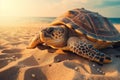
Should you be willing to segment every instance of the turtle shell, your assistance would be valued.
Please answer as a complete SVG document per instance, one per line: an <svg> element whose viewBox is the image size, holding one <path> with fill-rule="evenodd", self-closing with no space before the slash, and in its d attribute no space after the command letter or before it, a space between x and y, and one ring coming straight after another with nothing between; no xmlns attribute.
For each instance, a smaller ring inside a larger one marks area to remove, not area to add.
<svg viewBox="0 0 120 80"><path fill-rule="evenodd" d="M75 9L68 11L61 16L56 19L56 20L52 22L52 25L64 24L65 25L69 28L74 30L79 34L85 35L89 38L91 38L102 41L115 42L116 42L120 41L120 35L119 33L109 20L105 17L104 17L101 15L95 12L89 11L90 10L86 10L83 8L79 9Z"/></svg>

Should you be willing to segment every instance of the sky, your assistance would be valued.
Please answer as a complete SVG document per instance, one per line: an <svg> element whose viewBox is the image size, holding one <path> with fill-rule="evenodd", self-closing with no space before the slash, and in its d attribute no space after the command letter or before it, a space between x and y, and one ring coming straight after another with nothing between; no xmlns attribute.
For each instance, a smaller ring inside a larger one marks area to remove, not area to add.
<svg viewBox="0 0 120 80"><path fill-rule="evenodd" d="M80 8L84 7L84 8L92 11L97 12L103 15L103 16L110 17L120 17L120 0L0 0L0 16L21 16L19 17L23 16L38 17L56 17L62 14L68 10L74 9L76 8Z"/></svg>

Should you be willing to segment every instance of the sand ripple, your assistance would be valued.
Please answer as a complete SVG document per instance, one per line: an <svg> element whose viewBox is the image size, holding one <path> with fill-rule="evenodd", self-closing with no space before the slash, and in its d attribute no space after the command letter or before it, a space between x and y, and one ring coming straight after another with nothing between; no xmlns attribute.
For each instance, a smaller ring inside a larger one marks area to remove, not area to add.
<svg viewBox="0 0 120 80"><path fill-rule="evenodd" d="M113 62L109 64L101 65L94 62L92 62L81 57L73 53L69 52L65 52L58 50L56 50L46 46L41 46L41 45L34 49L28 50L30 49L26 49L26 47L28 44L28 42L32 36L34 36L40 28L38 27L43 26L47 24L41 24L39 25L38 25L33 28L33 24L32 26L28 25L30 26L9 27L1 27L0 32L0 80L120 80L120 48L112 48L101 50L105 53L111 56L113 60ZM118 26L117 29L119 29Z"/></svg>

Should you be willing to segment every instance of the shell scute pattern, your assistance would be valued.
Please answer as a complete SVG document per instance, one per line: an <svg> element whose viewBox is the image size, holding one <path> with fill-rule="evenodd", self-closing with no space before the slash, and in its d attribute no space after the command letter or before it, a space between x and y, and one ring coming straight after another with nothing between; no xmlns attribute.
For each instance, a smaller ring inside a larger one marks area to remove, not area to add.
<svg viewBox="0 0 120 80"><path fill-rule="evenodd" d="M58 24L60 23L66 25L67 27L76 31L76 33L86 35L88 38L91 37L94 39L98 40L98 42L105 41L106 43L109 42L116 42L120 41L120 34L117 33L119 33L115 28L109 21L106 17L104 17L101 15L95 12L90 11L83 8L79 9L75 9L68 11L53 22L53 26L55 23Z"/></svg>
<svg viewBox="0 0 120 80"><path fill-rule="evenodd" d="M38 37L34 39L28 48L33 48L40 44L46 43L47 44L53 48L58 49L68 50L73 52L77 54L90 60L91 60L102 63L107 63L111 62L111 57L110 59L107 55L96 49L104 48L109 46L113 44L113 42L117 42L120 41L120 35L116 29L114 27L107 19L100 15L94 12L83 9L75 9L69 11L63 15L59 17L48 26L50 27L43 29L40 33L40 38ZM38 40L35 40L36 39Z"/></svg>

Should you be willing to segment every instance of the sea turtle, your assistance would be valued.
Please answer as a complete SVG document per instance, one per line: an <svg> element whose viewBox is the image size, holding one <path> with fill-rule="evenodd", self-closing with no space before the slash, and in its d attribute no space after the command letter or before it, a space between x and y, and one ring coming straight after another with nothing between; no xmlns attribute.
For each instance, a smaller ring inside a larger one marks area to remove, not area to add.
<svg viewBox="0 0 120 80"><path fill-rule="evenodd" d="M92 61L94 61L102 64L104 63L108 63L112 62L112 58L102 52L97 49L99 49L107 47L112 45L113 43L118 42L120 41L120 35L118 31L116 29L109 21L106 17L104 17L101 15L95 12L90 11L83 8L79 8L81 9L76 9L70 10L65 13L61 16L55 19L48 27L41 30L40 30L39 34L34 37L31 42L27 48L30 49L34 48L39 44L40 44L44 43L53 48L58 49L66 50L71 51L74 53L78 54L78 55L88 59Z"/></svg>

